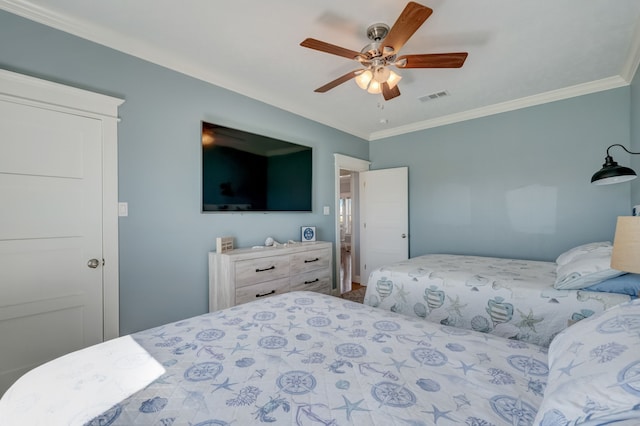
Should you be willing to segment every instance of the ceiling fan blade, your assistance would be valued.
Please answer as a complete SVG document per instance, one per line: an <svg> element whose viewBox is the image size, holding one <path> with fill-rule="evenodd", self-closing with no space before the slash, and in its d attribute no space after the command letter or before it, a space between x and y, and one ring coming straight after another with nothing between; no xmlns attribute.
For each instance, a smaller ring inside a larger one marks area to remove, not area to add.
<svg viewBox="0 0 640 426"><path fill-rule="evenodd" d="M331 89L332 89L343 83L352 79L358 75L364 70L355 70L348 73L328 83L321 87L314 90L314 92L320 93L324 93Z"/></svg>
<svg viewBox="0 0 640 426"><path fill-rule="evenodd" d="M455 53L427 54L404 55L397 58L396 65L399 68L458 68L462 67L468 55L468 52L459 52Z"/></svg>
<svg viewBox="0 0 640 426"><path fill-rule="evenodd" d="M300 43L301 46L316 50L323 52L332 54L350 59L355 59L363 56L361 53L350 49L348 49L312 38L308 38Z"/></svg>
<svg viewBox="0 0 640 426"><path fill-rule="evenodd" d="M391 88L387 82L382 83L382 93L385 100L386 101L387 101L401 95L399 94L401 94L399 89L397 85L392 88Z"/></svg>
<svg viewBox="0 0 640 426"><path fill-rule="evenodd" d="M409 2L396 21L383 41L381 46L392 48L396 55L402 47L407 41L424 22L432 14L433 10L427 7L414 2Z"/></svg>

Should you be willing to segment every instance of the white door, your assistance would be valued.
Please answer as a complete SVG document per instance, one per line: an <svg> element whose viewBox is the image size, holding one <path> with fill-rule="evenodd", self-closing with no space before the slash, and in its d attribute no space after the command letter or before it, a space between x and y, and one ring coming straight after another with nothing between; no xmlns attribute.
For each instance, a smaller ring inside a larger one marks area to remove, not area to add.
<svg viewBox="0 0 640 426"><path fill-rule="evenodd" d="M103 341L102 214L102 124L100 120L30 105L0 100L0 395L21 375L34 367L58 356ZM96 259L95 268L88 267L89 259Z"/></svg>
<svg viewBox="0 0 640 426"><path fill-rule="evenodd" d="M366 171L360 173L360 217L361 277L363 284L367 285L369 274L381 266L408 259L408 167Z"/></svg>

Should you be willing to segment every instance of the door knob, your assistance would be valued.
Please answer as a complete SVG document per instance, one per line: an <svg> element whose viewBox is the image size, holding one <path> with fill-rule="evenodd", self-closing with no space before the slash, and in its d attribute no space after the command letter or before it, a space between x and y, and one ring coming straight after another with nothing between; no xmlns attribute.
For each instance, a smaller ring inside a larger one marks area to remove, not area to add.
<svg viewBox="0 0 640 426"><path fill-rule="evenodd" d="M403 239L407 237L405 233L404 232L401 236L402 239L403 237Z"/></svg>
<svg viewBox="0 0 640 426"><path fill-rule="evenodd" d="M87 266L90 268L94 269L98 267L100 263L98 259L92 258L94 259L90 259L87 263Z"/></svg>

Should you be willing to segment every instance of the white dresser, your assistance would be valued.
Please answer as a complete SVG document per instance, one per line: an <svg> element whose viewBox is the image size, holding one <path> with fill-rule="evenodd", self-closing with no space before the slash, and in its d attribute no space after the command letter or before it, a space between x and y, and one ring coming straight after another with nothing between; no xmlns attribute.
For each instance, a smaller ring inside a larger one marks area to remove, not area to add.
<svg viewBox="0 0 640 426"><path fill-rule="evenodd" d="M332 244L328 242L298 242L287 246L239 249L220 254L213 252L209 252L209 311L215 311L257 299L291 291L306 290L330 294L332 289Z"/></svg>

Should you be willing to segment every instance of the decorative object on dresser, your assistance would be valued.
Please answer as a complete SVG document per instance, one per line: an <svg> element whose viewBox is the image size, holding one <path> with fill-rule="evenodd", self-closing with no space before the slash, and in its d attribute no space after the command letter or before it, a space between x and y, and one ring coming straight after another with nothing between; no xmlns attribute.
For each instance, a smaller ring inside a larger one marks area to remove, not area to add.
<svg viewBox="0 0 640 426"><path fill-rule="evenodd" d="M316 241L316 228L313 226L305 226L301 227L301 241L303 242L307 242Z"/></svg>
<svg viewBox="0 0 640 426"><path fill-rule="evenodd" d="M216 239L216 251L219 253L224 253L233 250L234 245L233 242L233 237L219 237L217 238Z"/></svg>
<svg viewBox="0 0 640 426"><path fill-rule="evenodd" d="M329 294L332 290L332 243L317 241L315 242L289 243L272 247L263 247L236 249L223 253L209 252L209 308L211 312L265 297L297 290L306 290Z"/></svg>

